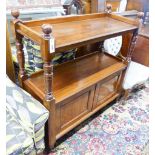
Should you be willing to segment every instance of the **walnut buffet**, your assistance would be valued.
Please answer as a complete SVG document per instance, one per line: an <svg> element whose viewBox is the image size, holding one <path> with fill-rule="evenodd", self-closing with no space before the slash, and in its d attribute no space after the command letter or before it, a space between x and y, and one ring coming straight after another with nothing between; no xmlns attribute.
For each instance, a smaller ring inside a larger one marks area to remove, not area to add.
<svg viewBox="0 0 155 155"><path fill-rule="evenodd" d="M103 107L118 97L120 94L122 87L121 87L125 71L131 58L137 38L139 26L139 19L135 20L129 19L110 13L110 7L107 7L107 12L103 13L70 16L58 17L49 19L26 21L22 21L18 19L19 13L17 10L11 11L14 18L12 22L14 26L14 33L16 40L17 53L20 70L19 75L20 85L43 104L49 110L50 114L48 122L48 131L49 147L52 148L57 140L69 131ZM83 46L89 44L103 41L108 38L120 35L124 35L127 34L132 34L131 40L129 43L129 48L126 47L127 53L127 57L125 58L121 56L115 57L111 56L100 51L94 51L94 52L66 63L53 67L51 60L56 52L61 52L66 50ZM22 40L24 36L38 43L41 48L41 53L44 63L44 69L29 76L26 75L24 68L24 58ZM55 40L55 50L50 51L51 35ZM138 18L141 18L140 14Z"/></svg>

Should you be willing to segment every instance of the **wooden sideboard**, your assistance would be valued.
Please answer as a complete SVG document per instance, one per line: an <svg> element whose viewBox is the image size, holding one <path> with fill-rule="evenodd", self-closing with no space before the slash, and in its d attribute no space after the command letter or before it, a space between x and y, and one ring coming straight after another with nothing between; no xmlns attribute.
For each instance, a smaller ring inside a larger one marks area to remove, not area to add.
<svg viewBox="0 0 155 155"><path fill-rule="evenodd" d="M16 10L12 11L14 18L13 22L14 26L17 49L17 54L20 68L19 79L21 86L30 93L44 105L49 110L50 114L48 121L48 127L49 147L54 147L55 141L103 107L115 99L120 95L122 82L127 66L130 61L136 43L139 25L139 20L128 19L117 15L111 14L110 7L107 7L107 12L103 13L92 14L60 17L48 19L27 21L22 21L18 18L20 13ZM126 58L111 56L105 53L101 52L100 48L94 49L94 52L78 58L69 62L53 67L51 61L55 53L64 51L70 49L79 47L97 42L101 42L106 39L120 35L124 35L127 34L132 34L132 38L129 44L128 54ZM41 53L44 63L44 69L29 76L26 75L24 67L24 56L22 42L22 38L25 36L38 43L41 49ZM53 36L55 40L55 48L51 48L53 45Z"/></svg>

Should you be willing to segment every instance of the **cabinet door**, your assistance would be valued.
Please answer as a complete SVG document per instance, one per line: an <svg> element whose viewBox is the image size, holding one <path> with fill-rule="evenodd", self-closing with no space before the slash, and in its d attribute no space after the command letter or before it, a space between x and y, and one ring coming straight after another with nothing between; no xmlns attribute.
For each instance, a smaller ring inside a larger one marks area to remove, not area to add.
<svg viewBox="0 0 155 155"><path fill-rule="evenodd" d="M71 97L65 101L59 104L59 108L57 108L57 119L59 119L58 125L59 127L59 131L62 131L72 125L77 124L76 122L80 122L83 117L84 117L91 111L92 107L94 94L95 88L95 86L94 86L90 88L75 95L76 96Z"/></svg>
<svg viewBox="0 0 155 155"><path fill-rule="evenodd" d="M105 103L106 101L111 99L113 97L117 95L117 88L120 77L118 74L117 76L115 76L109 79L109 78L106 80L104 80L97 84L96 88L94 101L93 106L93 108L95 108L101 104L105 104L105 105L108 103Z"/></svg>

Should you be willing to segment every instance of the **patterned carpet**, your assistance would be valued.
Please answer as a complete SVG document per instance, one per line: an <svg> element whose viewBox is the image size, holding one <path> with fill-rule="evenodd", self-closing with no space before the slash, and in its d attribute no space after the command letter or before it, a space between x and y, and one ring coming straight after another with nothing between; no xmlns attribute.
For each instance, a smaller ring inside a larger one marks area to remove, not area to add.
<svg viewBox="0 0 155 155"><path fill-rule="evenodd" d="M70 132L64 137L60 139L57 143L57 147L48 155L148 155L149 129L149 108L148 93L149 95L148 82L143 89L137 90L131 93L128 99L125 104L122 104L121 101L118 102L109 106L109 108L103 109L99 112L92 118L89 119Z"/></svg>

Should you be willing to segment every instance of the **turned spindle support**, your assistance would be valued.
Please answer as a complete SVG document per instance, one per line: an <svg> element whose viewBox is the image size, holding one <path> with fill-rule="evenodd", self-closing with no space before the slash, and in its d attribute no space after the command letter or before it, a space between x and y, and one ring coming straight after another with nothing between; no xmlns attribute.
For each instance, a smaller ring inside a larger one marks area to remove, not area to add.
<svg viewBox="0 0 155 155"><path fill-rule="evenodd" d="M17 24L21 22L21 23L23 22L19 19L18 18L20 14L18 10L12 10L11 13L14 18L13 22L14 26L14 31L16 42L16 46L17 52L16 52L19 65L19 80L21 87L22 85L23 79L24 81L27 77L25 70L25 61L23 47L22 41L23 37L23 35L19 34L16 30L16 28Z"/></svg>
<svg viewBox="0 0 155 155"><path fill-rule="evenodd" d="M45 87L45 98L47 101L51 101L54 97L53 98L52 87L53 71L53 66L50 60L48 59L49 45L47 45L45 49L47 51L43 52L46 53L44 60L44 71ZM51 38L52 28L51 26L47 24L43 24L42 26L43 36L45 40L45 43L49 44L49 42Z"/></svg>
<svg viewBox="0 0 155 155"><path fill-rule="evenodd" d="M49 111L48 128L48 132L45 133L46 136L48 140L47 149L51 149L55 147L54 146L56 141L56 136L55 119L55 98L54 98L52 89L53 85L53 63L52 65L50 58L49 60L50 50L50 41L51 37L52 29L51 25L47 24L43 24L42 27L43 36L44 40L43 44L40 46L44 47L42 48L42 52L44 56L43 61L44 59L44 67L43 65L44 73L45 91L45 95L44 104L48 107Z"/></svg>
<svg viewBox="0 0 155 155"><path fill-rule="evenodd" d="M107 13L111 13L112 11L112 5L111 4L107 4L106 7L105 13L106 12Z"/></svg>
<svg viewBox="0 0 155 155"><path fill-rule="evenodd" d="M143 12L139 12L137 15L137 19L139 23L139 28L134 31L132 36L129 48L127 56L126 61L128 64L131 60L131 58L135 48L136 43L138 36L138 34L141 28L143 20L142 22L142 19L144 15L144 13Z"/></svg>

